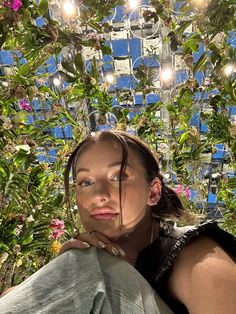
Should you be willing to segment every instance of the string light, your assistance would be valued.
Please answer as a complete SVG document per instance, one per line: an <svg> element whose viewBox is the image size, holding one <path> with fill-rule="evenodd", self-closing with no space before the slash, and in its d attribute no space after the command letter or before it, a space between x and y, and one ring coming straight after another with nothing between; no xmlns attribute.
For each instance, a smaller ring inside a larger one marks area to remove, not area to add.
<svg viewBox="0 0 236 314"><path fill-rule="evenodd" d="M110 84L114 83L115 78L114 78L113 74L110 73L106 75L105 78L106 82Z"/></svg>
<svg viewBox="0 0 236 314"><path fill-rule="evenodd" d="M128 3L129 1L129 5L130 9L133 9L137 7L139 3L139 0L129 0Z"/></svg>
<svg viewBox="0 0 236 314"><path fill-rule="evenodd" d="M230 64L226 65L223 69L223 71L226 76L230 76L234 71L235 73L235 66L233 64Z"/></svg>
<svg viewBox="0 0 236 314"><path fill-rule="evenodd" d="M160 77L162 81L168 83L166 82L170 82L173 77L173 71L172 69L167 67L167 68L162 69L160 75Z"/></svg>
<svg viewBox="0 0 236 314"><path fill-rule="evenodd" d="M59 78L55 78L53 79L53 83L55 86L59 86L61 83L60 79Z"/></svg>
<svg viewBox="0 0 236 314"><path fill-rule="evenodd" d="M74 16L75 16L76 12L75 6L70 2L68 1L64 3L63 6L63 10L66 15L71 17Z"/></svg>
<svg viewBox="0 0 236 314"><path fill-rule="evenodd" d="M199 10L201 10L206 9L210 2L209 0L191 0L191 2L192 6L193 6Z"/></svg>
<svg viewBox="0 0 236 314"><path fill-rule="evenodd" d="M2 84L4 87L8 87L9 83L6 81L2 81Z"/></svg>

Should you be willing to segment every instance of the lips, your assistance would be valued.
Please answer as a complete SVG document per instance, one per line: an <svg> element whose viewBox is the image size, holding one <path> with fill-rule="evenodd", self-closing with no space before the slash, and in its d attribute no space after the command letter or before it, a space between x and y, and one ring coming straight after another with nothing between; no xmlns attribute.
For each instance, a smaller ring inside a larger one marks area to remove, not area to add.
<svg viewBox="0 0 236 314"><path fill-rule="evenodd" d="M102 208L94 208L91 212L91 217L95 219L102 220L109 220L113 218L118 214L114 209L108 207L104 207Z"/></svg>

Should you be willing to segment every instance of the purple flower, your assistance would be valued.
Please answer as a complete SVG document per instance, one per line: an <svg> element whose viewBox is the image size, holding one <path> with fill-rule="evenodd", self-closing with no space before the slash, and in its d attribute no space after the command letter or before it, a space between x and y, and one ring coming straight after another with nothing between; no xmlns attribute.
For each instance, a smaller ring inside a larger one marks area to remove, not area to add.
<svg viewBox="0 0 236 314"><path fill-rule="evenodd" d="M13 0L12 4L12 8L14 11L18 11L18 9L22 6L22 2L19 0Z"/></svg>
<svg viewBox="0 0 236 314"><path fill-rule="evenodd" d="M10 8L14 10L12 11L18 11L21 6L23 5L21 1L19 0L11 0L13 1L9 0L5 0L4 2L4 6L6 7L10 7Z"/></svg>
<svg viewBox="0 0 236 314"><path fill-rule="evenodd" d="M23 224L24 220L25 220L25 216L23 214L19 214L17 218L17 219L19 223L19 224Z"/></svg>
<svg viewBox="0 0 236 314"><path fill-rule="evenodd" d="M31 111L32 109L31 105L28 103L27 102L24 98L23 101L22 99L19 105L20 109L22 109L27 111Z"/></svg>

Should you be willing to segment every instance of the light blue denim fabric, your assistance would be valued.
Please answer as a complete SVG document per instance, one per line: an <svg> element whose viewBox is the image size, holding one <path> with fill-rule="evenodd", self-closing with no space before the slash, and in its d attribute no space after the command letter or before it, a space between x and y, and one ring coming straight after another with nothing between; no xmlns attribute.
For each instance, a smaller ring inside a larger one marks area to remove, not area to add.
<svg viewBox="0 0 236 314"><path fill-rule="evenodd" d="M121 313L126 314L141 314L145 313L150 314L168 314L173 313L168 307L157 295L151 287L139 273L129 264L119 257L112 256L104 251L94 248L90 248L86 250L71 250L66 252L52 261L30 277L20 285L0 299L0 314L44 314L48 313L69 314L75 313L86 314L92 313L111 314Z"/></svg>

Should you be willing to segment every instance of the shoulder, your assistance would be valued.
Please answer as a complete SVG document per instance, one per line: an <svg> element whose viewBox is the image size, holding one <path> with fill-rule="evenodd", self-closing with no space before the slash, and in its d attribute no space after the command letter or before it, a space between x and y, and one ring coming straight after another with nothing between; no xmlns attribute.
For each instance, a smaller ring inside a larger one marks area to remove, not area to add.
<svg viewBox="0 0 236 314"><path fill-rule="evenodd" d="M179 254L175 261L169 278L168 287L172 295L187 307L190 313L226 313L230 314L235 313L236 303L236 268L235 263L233 260L216 241L206 236L202 235L184 247Z"/></svg>

